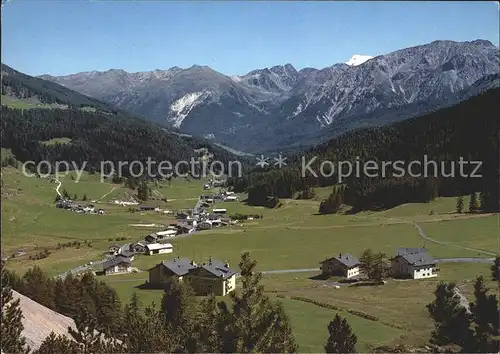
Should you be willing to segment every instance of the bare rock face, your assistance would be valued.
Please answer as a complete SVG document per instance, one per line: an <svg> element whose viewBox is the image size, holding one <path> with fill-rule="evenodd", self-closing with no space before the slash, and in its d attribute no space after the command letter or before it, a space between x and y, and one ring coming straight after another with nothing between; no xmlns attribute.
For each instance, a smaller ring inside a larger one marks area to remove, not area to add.
<svg viewBox="0 0 500 354"><path fill-rule="evenodd" d="M111 103L134 114L180 129L185 133L213 137L216 141L241 150L254 151L314 144L343 132L363 126L377 126L424 114L475 95L486 89L499 86L500 49L488 41L477 40L469 42L437 41L375 57L356 55L347 62L322 69L306 68L298 71L290 64L254 70L243 76L226 76L205 66L195 66L185 69L176 67L166 70L156 70L148 72L128 73L122 70L111 70L104 72L89 72L59 77L41 76L77 91Z"/></svg>
<svg viewBox="0 0 500 354"><path fill-rule="evenodd" d="M72 338L68 331L69 326L75 330L77 330L73 319L58 313L42 305L15 291L13 291L13 299L15 300L20 299L20 305L23 315L22 324L23 322L24 329L22 334L26 339L26 344L33 350L38 349L46 338L53 332L57 335L64 335L71 339Z"/></svg>

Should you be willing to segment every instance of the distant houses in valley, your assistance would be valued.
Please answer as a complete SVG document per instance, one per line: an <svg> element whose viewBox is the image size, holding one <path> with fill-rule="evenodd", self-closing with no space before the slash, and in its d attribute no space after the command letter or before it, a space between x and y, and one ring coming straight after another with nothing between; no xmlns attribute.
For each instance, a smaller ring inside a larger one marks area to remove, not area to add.
<svg viewBox="0 0 500 354"><path fill-rule="evenodd" d="M153 244L149 244L145 245L147 255L162 254L167 253L171 253L173 252L173 248L172 244L168 243L163 244L155 243L151 243Z"/></svg>
<svg viewBox="0 0 500 354"><path fill-rule="evenodd" d="M400 248L396 250L396 255L390 259L391 264L390 271L391 276L395 278L426 279L425 278L437 277L437 261L423 248ZM337 255L320 262L320 269L323 276L341 276L348 279L362 275L360 271L361 267L361 261L355 256L349 253L340 253Z"/></svg>
<svg viewBox="0 0 500 354"><path fill-rule="evenodd" d="M149 270L149 285L152 287L162 288L170 281L175 278L181 281L188 279L195 292L196 295L201 296L212 294L219 296L224 296L235 290L236 286L236 272L230 268L228 263L224 263L214 259L210 259L202 264L198 264L186 258L175 258L169 261L161 262Z"/></svg>
<svg viewBox="0 0 500 354"><path fill-rule="evenodd" d="M69 210L78 213L94 214L103 215L106 213L103 209L96 209L93 204L88 204L84 206L76 204L71 200L67 199L59 198L56 201L56 206L57 208Z"/></svg>
<svg viewBox="0 0 500 354"><path fill-rule="evenodd" d="M360 261L354 256L348 253L339 253L338 255L327 259L320 263L321 265L321 270L323 275L332 276L342 276L348 279L356 276L360 274Z"/></svg>
<svg viewBox="0 0 500 354"><path fill-rule="evenodd" d="M120 256L116 256L116 257L104 262L102 266L103 266L103 272L105 275L130 273L132 271L131 266L131 260L128 258Z"/></svg>
<svg viewBox="0 0 500 354"><path fill-rule="evenodd" d="M395 257L391 258L391 269L393 276L398 277L417 279L429 278L437 276L436 268L437 262L432 256L427 253L426 249L422 248L399 248Z"/></svg>

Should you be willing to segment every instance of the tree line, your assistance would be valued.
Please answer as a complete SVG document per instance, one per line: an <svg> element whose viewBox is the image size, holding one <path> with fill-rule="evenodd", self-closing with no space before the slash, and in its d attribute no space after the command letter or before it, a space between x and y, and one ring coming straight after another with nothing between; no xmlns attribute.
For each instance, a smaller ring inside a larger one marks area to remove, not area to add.
<svg viewBox="0 0 500 354"><path fill-rule="evenodd" d="M51 333L34 353L41 354L58 352L62 354L99 353L161 353L233 352L237 353L264 352L290 353L298 350L289 318L280 302L273 301L264 292L264 287L260 284L262 275L255 271L256 262L245 252L239 265L242 286L236 295L233 291L229 302L217 301L215 296L209 296L200 301L193 297L193 290L188 281L180 282L174 278L166 287L159 307L154 302L144 307L135 293L124 307L115 290L88 273L79 278L69 275L64 279L55 280L46 276L37 266L20 277L2 266L2 319L1 326L2 350L9 353L30 353L22 334L22 314L18 301L13 301L12 288L45 306L74 319L76 328L69 329L70 338ZM327 350L346 349L350 352L355 350L356 338L346 320L337 315L325 332L325 336L330 335L326 345Z"/></svg>
<svg viewBox="0 0 500 354"><path fill-rule="evenodd" d="M159 307L154 302L144 307L135 292L131 297L130 302L123 306L116 292L104 282L99 282L90 272L79 278L69 275L64 279L55 280L48 277L37 267L29 270L21 277L2 266L2 300L1 325L2 351L10 353L27 353L31 351L22 335L23 325L19 299L13 300L12 288L39 303L74 319L76 328L69 328L70 337L51 333L34 353L41 354L57 353L66 354L97 353L188 353L207 352L260 353L290 353L298 351L290 320L281 302L275 302L267 296L261 283L262 274L255 271L256 263L248 253L243 253L240 261L241 287L237 293L231 293L230 302L219 301L213 296L209 296L200 301L193 297L193 290L188 281L180 282L174 279L167 285ZM474 288L475 301L464 307L457 293L455 284L439 282L434 293L436 299L426 307L435 325L431 340L435 350L474 352L496 352L499 348L498 299L486 288L483 277L477 277ZM326 353L355 353L358 338L345 318L337 313L325 330L326 341L324 348ZM367 250L363 255L364 270L376 279L383 271L384 255ZM499 280L500 256L492 267L492 278ZM392 352L399 352L397 345Z"/></svg>
<svg viewBox="0 0 500 354"><path fill-rule="evenodd" d="M118 161L130 162L140 161L145 168L141 171L140 165L121 165L121 176L130 176L130 171L139 176L147 176L148 156L155 163L151 163L151 173L155 174L176 172L166 168L173 168L178 161L190 162L193 155L193 150L202 147L208 147L214 155L214 159L221 162L222 166L214 166L214 168L224 168L223 172L229 173L229 161L234 161L235 157L224 149L210 145L205 140L191 137L183 137L167 133L158 125L121 114L109 115L99 111L89 112L76 109L13 109L2 105L1 137L2 147L10 148L17 159L22 162L27 161L49 161L54 168L55 161L73 162L79 167L91 172L101 171L101 161L112 161L116 174L120 176ZM43 141L61 137L71 138L71 143L44 144ZM178 173L191 173L191 165L180 164ZM194 174L199 174L202 170L202 164L196 164ZM113 172L108 164L104 164L105 173ZM49 167L41 165L41 173L46 173ZM248 162L244 159L240 159L244 169ZM236 175L238 167L233 164L232 169ZM169 161L173 166L167 164L159 165L163 161Z"/></svg>
<svg viewBox="0 0 500 354"><path fill-rule="evenodd" d="M1 90L2 95L6 95L13 96L20 99L36 99L43 103L50 104L57 103L55 104L67 105L75 108L82 107L92 107L111 114L117 113L117 110L112 108L108 105L98 100L79 93L52 82L24 74L17 71L2 63L1 66L2 75Z"/></svg>
<svg viewBox="0 0 500 354"><path fill-rule="evenodd" d="M438 196L456 196L479 192L483 194L485 211L499 211L499 165L497 152L499 148L499 108L497 103L500 89L492 89L459 104L426 115L383 127L354 130L306 151L302 151L289 158L288 166L279 169L270 167L256 168L241 178L231 178L229 182L236 192L248 192L248 203L263 206L268 197L291 198L295 193L311 188L342 184L346 186L344 200L358 210L373 210L389 208L408 202L427 202ZM476 164L463 164L461 173L459 162L461 158L465 161L482 161L481 165L474 175L482 175L482 178L464 177L460 175L470 176L476 167ZM364 165L378 165L378 176L367 176L363 170ZM402 177L396 163L403 160L406 172ZM345 177L349 171L349 161L353 172L339 183L340 169ZM421 162L411 166L411 175L407 171L412 160ZM356 174L356 166L360 166L360 174ZM394 162L384 167L383 162ZM424 156L428 159L426 168Z"/></svg>

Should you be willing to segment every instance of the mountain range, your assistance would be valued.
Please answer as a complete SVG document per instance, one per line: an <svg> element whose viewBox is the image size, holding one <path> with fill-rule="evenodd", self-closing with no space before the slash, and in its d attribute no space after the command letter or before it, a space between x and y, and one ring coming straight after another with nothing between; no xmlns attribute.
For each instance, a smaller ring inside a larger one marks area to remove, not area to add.
<svg viewBox="0 0 500 354"><path fill-rule="evenodd" d="M46 75L40 77L108 103L131 113L180 130L184 133L205 137L239 150L254 152L281 149L293 149L313 145L358 127L383 125L423 114L468 98L490 88L500 86L499 66L500 62L499 48L484 39L469 42L437 41L374 57L358 54L346 63L339 63L323 69L309 68L299 70L288 64L253 70L243 76L227 76L207 66L196 65L185 69L175 67L165 70L131 73L121 70L112 69L104 72L92 71L57 77Z"/></svg>

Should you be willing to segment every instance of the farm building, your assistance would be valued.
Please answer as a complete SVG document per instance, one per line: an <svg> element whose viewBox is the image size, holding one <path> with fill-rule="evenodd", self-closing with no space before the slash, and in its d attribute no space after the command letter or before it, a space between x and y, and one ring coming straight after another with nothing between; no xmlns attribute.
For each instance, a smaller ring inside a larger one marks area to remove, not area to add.
<svg viewBox="0 0 500 354"><path fill-rule="evenodd" d="M103 263L103 270L105 275L117 274L126 273L130 273L131 271L131 261L127 258L119 256L116 256L116 257Z"/></svg>
<svg viewBox="0 0 500 354"><path fill-rule="evenodd" d="M168 243L163 244L153 243L154 244L149 244L145 246L146 250L145 254L151 255L156 254L171 253L173 252L173 248L172 244Z"/></svg>
<svg viewBox="0 0 500 354"><path fill-rule="evenodd" d="M227 209L223 208L214 208L212 211L212 213L217 214L225 214L227 213Z"/></svg>
<svg viewBox="0 0 500 354"><path fill-rule="evenodd" d="M208 221L203 221L199 223L198 223L196 227L196 229L200 230L204 230L211 229L212 227L212 223Z"/></svg>
<svg viewBox="0 0 500 354"><path fill-rule="evenodd" d="M402 277L416 279L428 278L437 276L436 267L437 261L431 256L430 256L424 248L399 248L397 252L396 256L391 259L391 270L394 277Z"/></svg>
<svg viewBox="0 0 500 354"><path fill-rule="evenodd" d="M354 256L348 253L339 253L339 255L327 259L320 263L321 265L321 270L323 275L342 276L349 278L359 275L359 267L360 263L358 259Z"/></svg>
<svg viewBox="0 0 500 354"><path fill-rule="evenodd" d="M127 258L131 261L133 261L135 256L134 252L133 252L128 249L122 249L122 251L117 255L126 258Z"/></svg>
<svg viewBox="0 0 500 354"><path fill-rule="evenodd" d="M109 247L108 252L111 254L117 254L120 250L120 246L118 245L113 245Z"/></svg>
<svg viewBox="0 0 500 354"><path fill-rule="evenodd" d="M186 258L175 258L168 261L163 261L158 264L154 267L149 270L149 284L154 287L163 288L168 281L172 279L172 277L176 277L177 279L182 281L183 277L187 275L190 270L194 269L197 265L192 261Z"/></svg>
<svg viewBox="0 0 500 354"><path fill-rule="evenodd" d="M138 209L140 211L153 211L158 207L154 206L139 206Z"/></svg>
<svg viewBox="0 0 500 354"><path fill-rule="evenodd" d="M159 236L155 233L151 233L151 234L145 237L145 241L151 243L156 242L156 241L158 237Z"/></svg>

